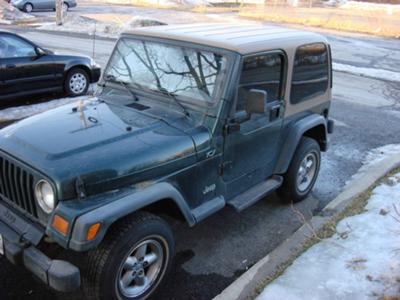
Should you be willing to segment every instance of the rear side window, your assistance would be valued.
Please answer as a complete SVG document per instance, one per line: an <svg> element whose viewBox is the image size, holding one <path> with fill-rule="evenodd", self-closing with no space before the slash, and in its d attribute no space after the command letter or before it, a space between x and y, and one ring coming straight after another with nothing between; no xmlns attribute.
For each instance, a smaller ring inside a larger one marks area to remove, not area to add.
<svg viewBox="0 0 400 300"><path fill-rule="evenodd" d="M297 49L295 56L291 87L291 94L290 98L292 103L298 103L319 95L325 93L328 87L329 79L328 56L327 46L321 43L315 43L302 46Z"/></svg>

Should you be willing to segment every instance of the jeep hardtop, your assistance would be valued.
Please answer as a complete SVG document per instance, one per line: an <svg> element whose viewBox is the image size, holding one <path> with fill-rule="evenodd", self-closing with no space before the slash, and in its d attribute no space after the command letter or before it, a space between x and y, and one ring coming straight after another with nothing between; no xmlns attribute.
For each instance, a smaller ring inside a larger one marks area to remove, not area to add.
<svg viewBox="0 0 400 300"><path fill-rule="evenodd" d="M326 151L333 123L329 118L332 83L331 51L327 41L322 35L279 27L238 24L198 24L141 28L121 35L111 55L96 96L80 102L63 106L20 121L0 130L0 253L16 264L24 266L49 286L60 291L69 291L82 287L88 299L144 299L153 295L168 272L174 253L173 233L164 216L181 219L193 226L228 205L240 212L275 190L287 202L301 201L311 192L319 172L322 151ZM47 250L50 244L67 249L73 255L86 257L76 263L54 259Z"/></svg>

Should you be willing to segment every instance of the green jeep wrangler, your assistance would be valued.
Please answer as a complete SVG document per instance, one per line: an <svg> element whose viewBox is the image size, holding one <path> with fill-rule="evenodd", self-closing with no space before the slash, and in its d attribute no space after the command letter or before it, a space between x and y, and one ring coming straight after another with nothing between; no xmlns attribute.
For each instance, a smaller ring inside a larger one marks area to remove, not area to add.
<svg viewBox="0 0 400 300"><path fill-rule="evenodd" d="M331 51L327 39L317 34L280 28L238 24L199 24L143 28L122 34L117 42L102 78L97 95L84 101L54 109L18 122L0 130L0 254L15 264L24 266L49 286L59 291L73 291L81 286L88 299L145 299L153 295L168 272L174 253L174 236L164 217L182 218L191 227L228 205L240 212L275 190L287 201L294 202L302 200L311 192L319 172L321 159L320 151L327 151L328 134L333 130L333 123L329 118L332 83ZM71 258L82 257L76 262L55 259L48 250L55 247L64 247Z"/></svg>

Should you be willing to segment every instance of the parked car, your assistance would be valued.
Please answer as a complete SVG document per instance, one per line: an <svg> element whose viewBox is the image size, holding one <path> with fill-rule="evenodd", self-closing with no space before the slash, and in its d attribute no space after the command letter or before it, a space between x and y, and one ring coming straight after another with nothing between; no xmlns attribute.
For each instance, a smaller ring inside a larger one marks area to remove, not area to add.
<svg viewBox="0 0 400 300"><path fill-rule="evenodd" d="M285 201L297 202L304 199L311 192L319 172L322 152L328 149L328 134L333 131L333 121L329 119L332 85L332 72L330 46L325 38L317 34L288 29L242 25L192 25L143 28L122 34L116 45L103 75L98 97L82 104L67 105L22 121L0 130L0 222L1 252L12 262L23 265L47 284L58 291L72 291L82 285L88 299L146 299L154 294L167 275L174 255L173 231L163 217L179 218L192 227L229 204L239 212L276 190ZM71 254L84 253L86 260L74 264L65 260L53 260L45 250L49 243L69 250Z"/></svg>
<svg viewBox="0 0 400 300"><path fill-rule="evenodd" d="M55 54L51 51L43 48L22 37L12 33L0 31L0 101L13 98L40 93L49 92L65 91L69 95L75 96L85 94L90 84L98 81L101 73L101 69L91 58L82 56L60 55Z"/></svg>
<svg viewBox="0 0 400 300"><path fill-rule="evenodd" d="M15 7L28 13L39 10L55 10L55 1L53 0L11 0L11 4ZM68 11L69 9L77 6L77 4L76 0L63 0L62 5L63 12L64 11Z"/></svg>

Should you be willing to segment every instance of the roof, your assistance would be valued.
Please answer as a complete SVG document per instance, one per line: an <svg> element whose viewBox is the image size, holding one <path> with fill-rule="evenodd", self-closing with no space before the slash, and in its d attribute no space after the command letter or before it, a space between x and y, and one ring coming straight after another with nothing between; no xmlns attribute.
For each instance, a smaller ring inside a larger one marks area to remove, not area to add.
<svg viewBox="0 0 400 300"><path fill-rule="evenodd" d="M206 24L172 25L162 26L144 27L126 32L125 34L129 34L169 39L181 41L186 41L234 51L243 54L248 54L273 49L283 49L296 47L302 44L316 42L328 42L322 35L309 32L275 26L269 26L238 23L208 23Z"/></svg>

